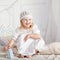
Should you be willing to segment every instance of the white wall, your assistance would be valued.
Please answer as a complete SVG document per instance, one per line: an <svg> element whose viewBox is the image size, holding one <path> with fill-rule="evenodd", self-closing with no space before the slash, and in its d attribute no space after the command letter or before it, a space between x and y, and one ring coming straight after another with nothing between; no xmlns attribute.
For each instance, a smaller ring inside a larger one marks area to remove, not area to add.
<svg viewBox="0 0 60 60"><path fill-rule="evenodd" d="M56 41L60 41L60 26L59 28L60 24L60 0L50 0L49 3L49 21L47 31L46 37L46 41L49 43ZM48 37L48 38L47 39L47 37Z"/></svg>
<svg viewBox="0 0 60 60"><path fill-rule="evenodd" d="M56 42L57 39L58 41L57 37L58 29L58 25L59 23L58 22L59 18L58 20L59 14L59 4L58 6L59 2L58 0L56 1L57 0L52 0L52 7L51 5L52 9L51 12L52 10L52 18L55 24L55 26L53 26L54 32L55 37L54 37ZM57 29L54 29L55 28Z"/></svg>

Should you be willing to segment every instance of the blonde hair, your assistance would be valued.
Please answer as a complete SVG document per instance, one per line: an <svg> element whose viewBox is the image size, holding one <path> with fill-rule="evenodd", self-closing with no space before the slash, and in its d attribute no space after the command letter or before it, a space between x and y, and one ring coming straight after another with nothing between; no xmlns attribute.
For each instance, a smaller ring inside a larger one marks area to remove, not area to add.
<svg viewBox="0 0 60 60"><path fill-rule="evenodd" d="M21 11L20 18L20 24L21 24L20 28L22 29L23 28L22 19L26 17L26 16L32 18L33 18L31 14L27 11L23 11L22 13ZM34 24L33 22L32 25L28 28L31 29L32 29Z"/></svg>

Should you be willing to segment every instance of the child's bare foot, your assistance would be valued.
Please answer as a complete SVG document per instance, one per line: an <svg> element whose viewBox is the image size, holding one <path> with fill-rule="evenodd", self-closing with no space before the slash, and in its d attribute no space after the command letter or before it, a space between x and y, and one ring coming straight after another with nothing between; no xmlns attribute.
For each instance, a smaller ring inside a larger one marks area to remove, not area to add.
<svg viewBox="0 0 60 60"><path fill-rule="evenodd" d="M26 58L31 58L33 56L29 55L27 56L23 56Z"/></svg>
<svg viewBox="0 0 60 60"><path fill-rule="evenodd" d="M41 53L37 50L35 50L37 55Z"/></svg>
<svg viewBox="0 0 60 60"><path fill-rule="evenodd" d="M16 57L20 58L24 58L24 55L20 54Z"/></svg>
<svg viewBox="0 0 60 60"><path fill-rule="evenodd" d="M20 54L16 57L21 58L31 58L32 56L31 55L25 56L21 54Z"/></svg>

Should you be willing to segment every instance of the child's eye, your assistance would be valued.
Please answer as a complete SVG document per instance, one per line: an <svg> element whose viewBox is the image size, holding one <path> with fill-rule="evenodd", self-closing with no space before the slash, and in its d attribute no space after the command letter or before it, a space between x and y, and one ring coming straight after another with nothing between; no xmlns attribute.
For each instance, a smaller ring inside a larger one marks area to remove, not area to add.
<svg viewBox="0 0 60 60"><path fill-rule="evenodd" d="M29 20L31 20L30 18Z"/></svg>

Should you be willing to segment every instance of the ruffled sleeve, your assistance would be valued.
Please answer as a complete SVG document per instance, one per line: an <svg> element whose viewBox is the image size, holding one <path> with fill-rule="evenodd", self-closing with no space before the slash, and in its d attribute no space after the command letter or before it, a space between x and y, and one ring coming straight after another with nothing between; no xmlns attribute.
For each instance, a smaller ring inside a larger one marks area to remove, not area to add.
<svg viewBox="0 0 60 60"><path fill-rule="evenodd" d="M20 31L18 27L14 32L12 40L13 39L15 41L16 41L21 32Z"/></svg>

